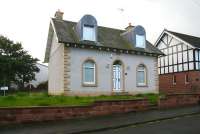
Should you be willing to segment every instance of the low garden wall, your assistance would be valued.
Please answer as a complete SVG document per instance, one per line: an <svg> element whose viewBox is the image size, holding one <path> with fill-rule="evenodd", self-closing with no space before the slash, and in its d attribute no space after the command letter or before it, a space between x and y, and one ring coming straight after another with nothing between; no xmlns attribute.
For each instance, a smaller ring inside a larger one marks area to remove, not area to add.
<svg viewBox="0 0 200 134"><path fill-rule="evenodd" d="M41 121L60 120L78 118L83 118L95 116L99 116L112 114L117 113L124 113L128 112L141 111L148 110L152 108L152 106L147 99L138 99L136 100L126 100L106 101L98 101L93 104L89 106L84 106L64 107L33 107L27 108L29 107L23 108L0 108L0 124L21 123L30 122Z"/></svg>
<svg viewBox="0 0 200 134"><path fill-rule="evenodd" d="M147 99L126 100L104 101L97 101L91 105L87 106L83 106L63 107L35 107L13 108L0 108L0 125L7 124L16 123L20 123L33 122L40 121L61 120L68 119L81 118L85 118L95 116L100 116L118 113L123 113L141 111L149 110L157 108L159 109L176 107L194 105L198 104L200 99L199 100L200 95L198 94L172 94L170 95L166 95L166 97L158 100L158 104L156 105L151 104Z"/></svg>

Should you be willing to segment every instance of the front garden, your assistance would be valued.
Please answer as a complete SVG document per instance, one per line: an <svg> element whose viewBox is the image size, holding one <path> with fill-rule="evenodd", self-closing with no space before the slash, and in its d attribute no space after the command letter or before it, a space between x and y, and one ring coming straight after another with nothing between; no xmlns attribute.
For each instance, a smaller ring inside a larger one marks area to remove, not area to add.
<svg viewBox="0 0 200 134"><path fill-rule="evenodd" d="M15 92L17 93L10 94L6 96L0 96L0 107L21 107L40 106L84 106L89 105L95 102L95 101L108 100L126 100L143 99L145 98L149 100L152 104L156 104L158 99L160 95L158 94L139 94L134 96L130 95L107 96L101 95L103 96L94 96L96 97L90 96L85 97L73 96L50 96L45 92L27 93L29 92Z"/></svg>

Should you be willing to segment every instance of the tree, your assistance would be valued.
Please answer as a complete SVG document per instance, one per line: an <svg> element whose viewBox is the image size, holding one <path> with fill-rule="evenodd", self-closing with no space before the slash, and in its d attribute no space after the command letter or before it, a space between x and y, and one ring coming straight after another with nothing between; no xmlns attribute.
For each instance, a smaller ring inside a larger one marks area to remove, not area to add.
<svg viewBox="0 0 200 134"><path fill-rule="evenodd" d="M33 58L32 56L28 54L28 52L24 50L21 44L22 43L15 43L9 39L3 36L0 36L0 86L8 86L10 87L11 82L12 82L18 85L19 87L24 88L24 83L35 79L35 73L38 72L39 72L39 68L36 65L36 64L38 60L37 58Z"/></svg>

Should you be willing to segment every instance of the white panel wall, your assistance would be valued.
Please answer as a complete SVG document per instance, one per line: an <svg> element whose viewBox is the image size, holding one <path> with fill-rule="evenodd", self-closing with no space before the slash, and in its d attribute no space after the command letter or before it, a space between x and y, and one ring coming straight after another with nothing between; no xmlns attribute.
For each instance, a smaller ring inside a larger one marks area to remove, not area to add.
<svg viewBox="0 0 200 134"><path fill-rule="evenodd" d="M49 75L48 90L49 94L55 94L53 95L60 94L64 93L64 61L63 55L64 53L64 45L62 44L57 43L56 35L54 34L52 41L51 51L49 61Z"/></svg>
<svg viewBox="0 0 200 134"><path fill-rule="evenodd" d="M143 93L158 92L158 85L157 62L157 58L154 57L142 56L126 54L117 54L109 52L100 51L92 50L86 50L75 48L71 48L70 55L71 59L71 70L70 74L71 78L70 83L70 88L71 90L67 93L74 95L74 94L79 95L90 95L111 94L112 92L112 65L115 60L120 60L123 62L124 66L125 73L127 73L128 74L124 76L124 86L125 92L128 92L134 94L139 93ZM97 87L83 87L82 84L82 63L89 58L90 58L96 61L97 67ZM141 63L146 65L148 74L147 73L148 81L148 86L144 87L137 87L136 84L136 67ZM109 65L109 68L105 67Z"/></svg>

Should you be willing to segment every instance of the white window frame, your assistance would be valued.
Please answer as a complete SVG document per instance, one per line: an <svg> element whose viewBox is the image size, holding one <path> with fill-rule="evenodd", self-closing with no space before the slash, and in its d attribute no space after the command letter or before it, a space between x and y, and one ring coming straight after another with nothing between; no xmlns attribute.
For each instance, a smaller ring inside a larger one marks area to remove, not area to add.
<svg viewBox="0 0 200 134"><path fill-rule="evenodd" d="M92 41L96 41L96 38L95 27L89 26L83 26L83 40ZM85 35L88 34L85 32L90 32L89 31L93 33L89 33L93 35L91 37L93 38L89 38ZM87 30L86 31L86 29L87 29Z"/></svg>
<svg viewBox="0 0 200 134"><path fill-rule="evenodd" d="M136 34L136 47L143 48L145 48L146 43L145 36L146 35L140 35Z"/></svg>
<svg viewBox="0 0 200 134"><path fill-rule="evenodd" d="M147 86L147 70L145 65L141 64L137 67L137 73L136 78L137 86ZM138 80L138 72L144 72L144 83L139 83ZM145 69L140 69L140 67L143 67Z"/></svg>
<svg viewBox="0 0 200 134"><path fill-rule="evenodd" d="M83 75L82 80L84 85L96 85L96 63L94 61L88 60L84 62L82 67L83 73L82 72ZM93 77L94 81L90 82L85 81L85 69L88 68L89 68L94 70L93 74L95 75ZM90 62L94 64L94 66L92 67L87 67L84 65L88 62Z"/></svg>

